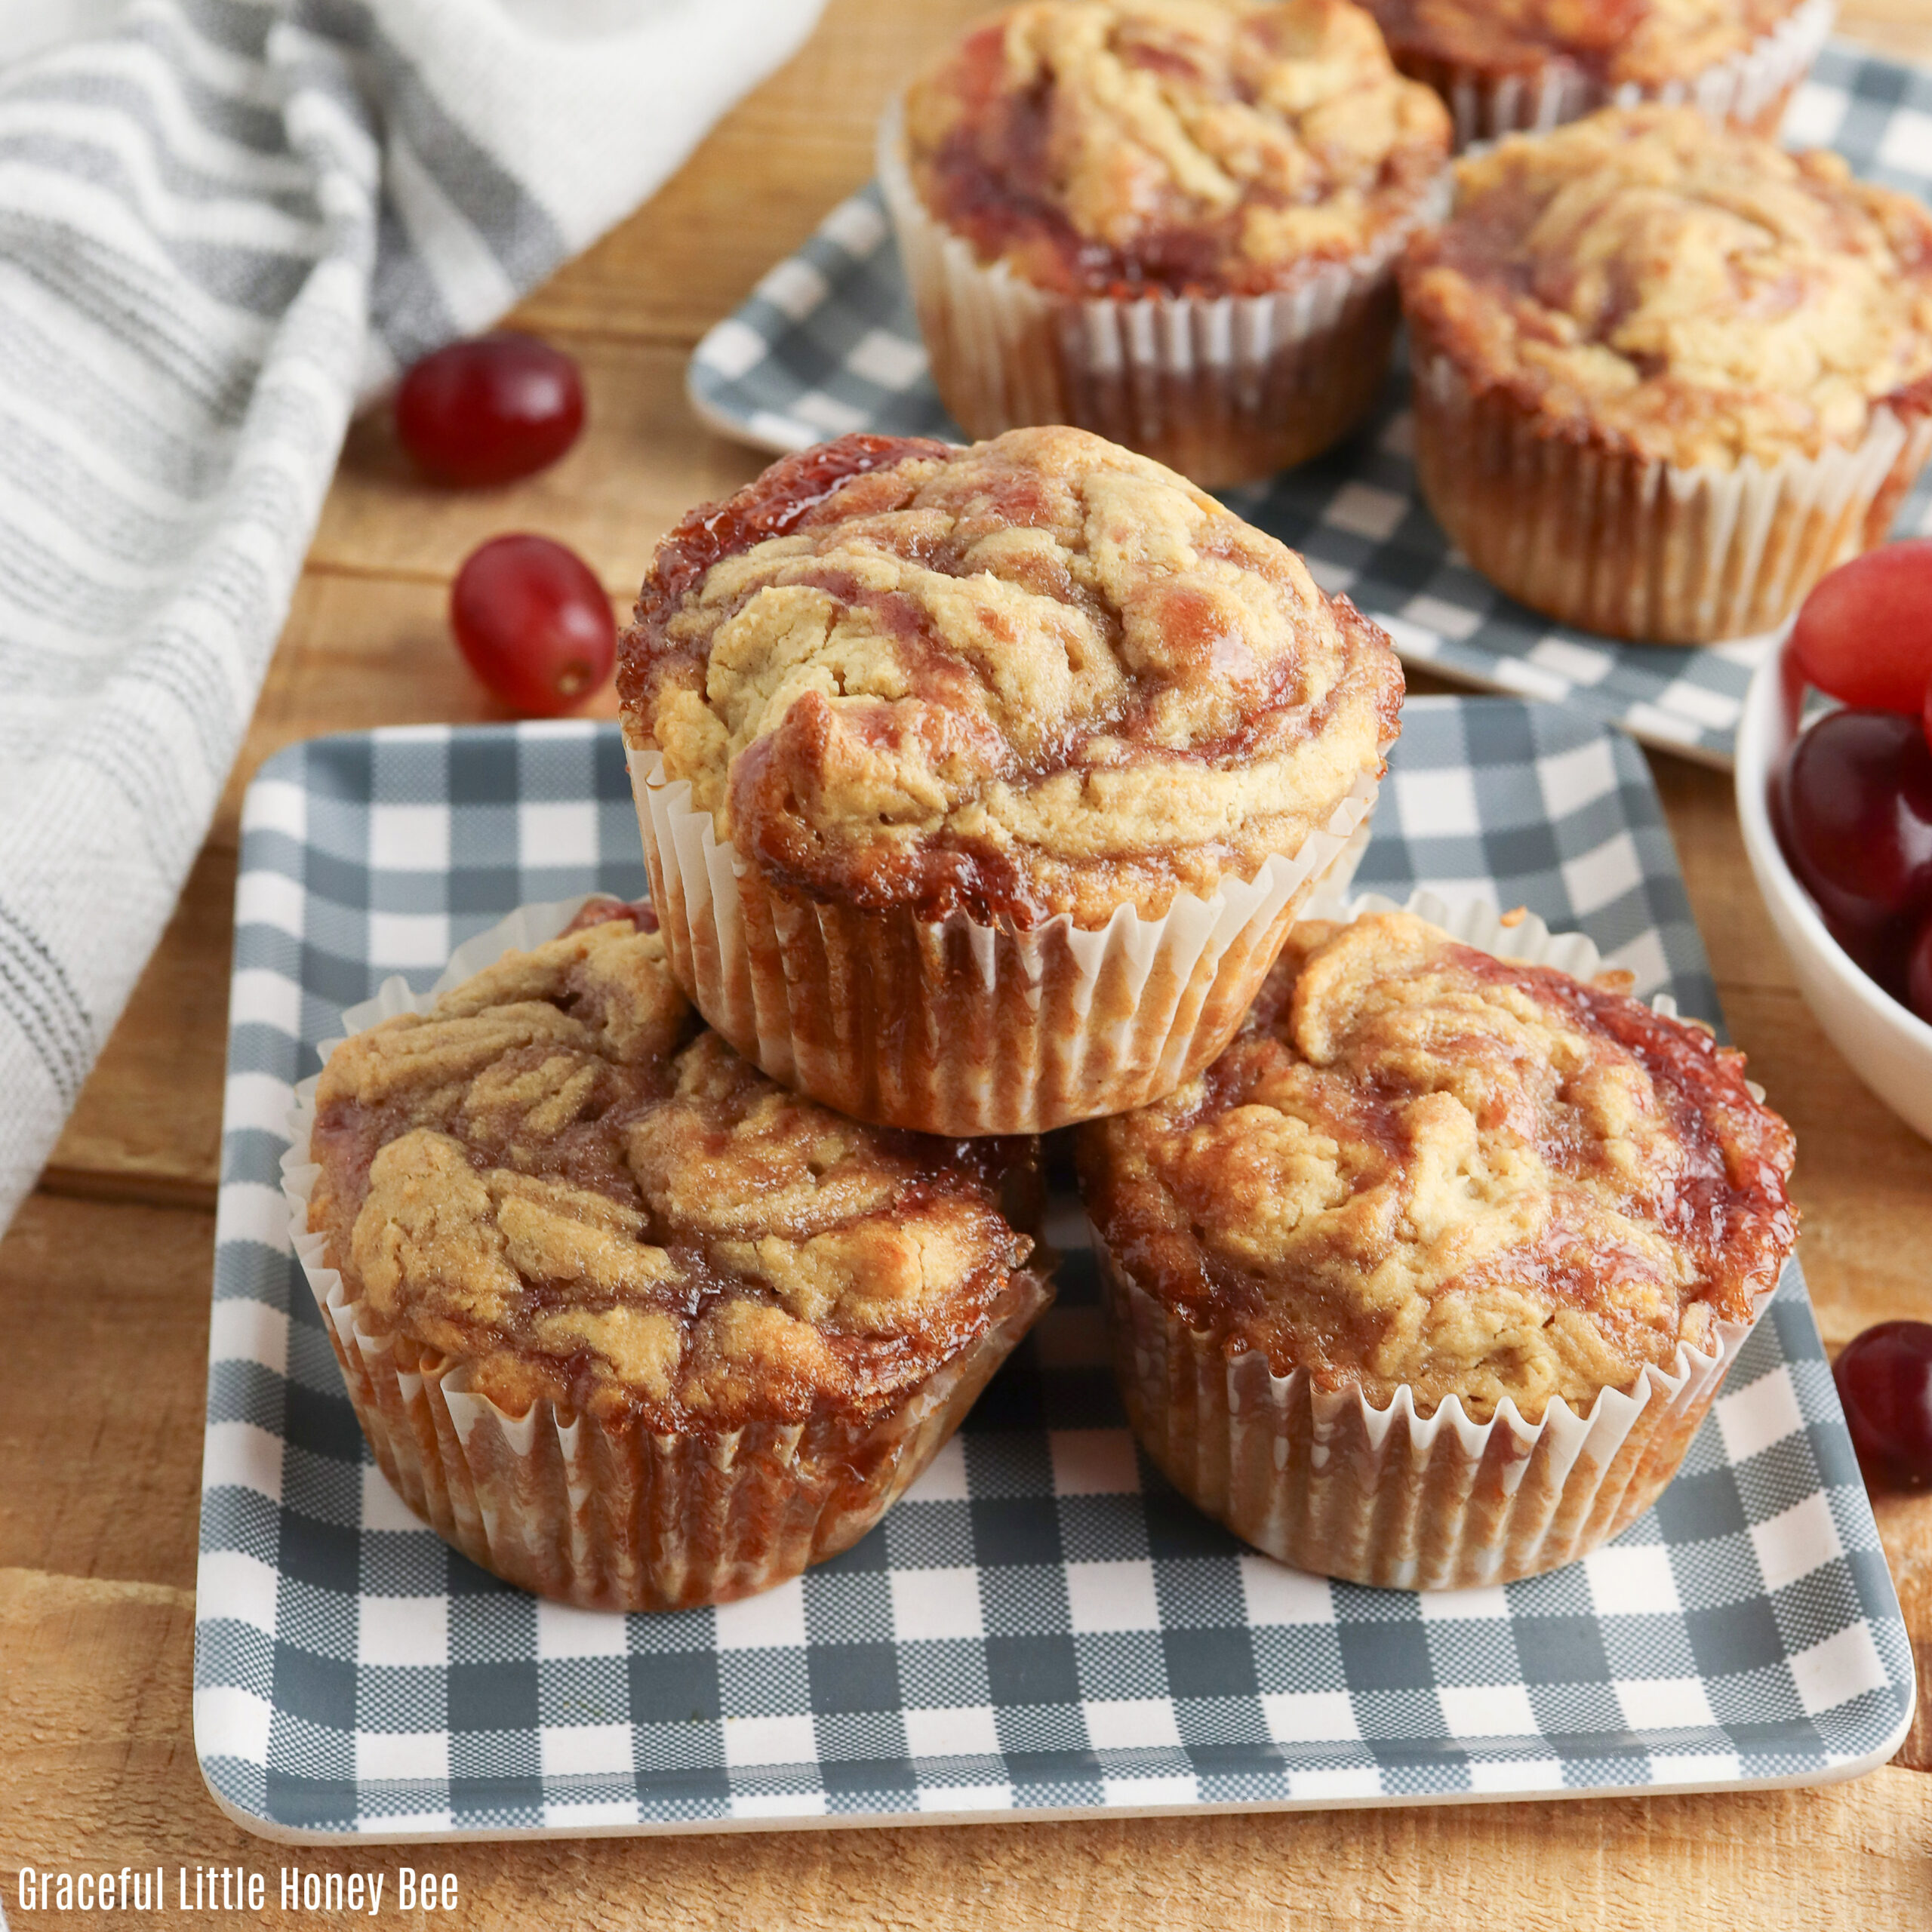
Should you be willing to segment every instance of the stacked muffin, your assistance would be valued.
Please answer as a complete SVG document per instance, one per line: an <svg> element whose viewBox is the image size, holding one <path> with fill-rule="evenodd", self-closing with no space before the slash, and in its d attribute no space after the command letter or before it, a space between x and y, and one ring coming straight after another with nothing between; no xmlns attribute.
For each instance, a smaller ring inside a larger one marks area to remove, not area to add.
<svg viewBox="0 0 1932 1932"><path fill-rule="evenodd" d="M1131 1422L1150 1457L1186 1496L1254 1544L1294 1564L1374 1585L1451 1588L1504 1583L1571 1561L1633 1522L1675 1473L1735 1351L1776 1286L1796 1230L1784 1184L1793 1158L1789 1131L1749 1090L1739 1054L1631 998L1621 985L1494 957L1409 915L1297 926L1238 1038L1203 1076L1154 1106L1079 1130L1081 1186L1099 1241L1117 1371Z"/></svg>
<svg viewBox="0 0 1932 1932"><path fill-rule="evenodd" d="M857 1116L933 1133L1037 1132L1148 1101L1198 1072L1232 1035L1306 893L1364 819L1398 723L1402 678L1383 632L1315 586L1300 558L1166 469L1084 432L1018 430L972 448L856 435L777 463L728 504L696 512L662 544L619 669L654 898L676 971L710 1023L771 1074Z"/></svg>
<svg viewBox="0 0 1932 1932"><path fill-rule="evenodd" d="M651 1610L724 1601L772 1586L856 1541L924 1466L1051 1296L1031 1235L1039 1198L1035 1143L991 1138L963 1144L868 1129L775 1085L700 1023L675 980L651 909L593 898L553 940L506 953L439 998L352 1036L330 1056L315 1092L298 1251L318 1292L355 1407L381 1467L412 1507L472 1559L521 1586L591 1607Z"/></svg>

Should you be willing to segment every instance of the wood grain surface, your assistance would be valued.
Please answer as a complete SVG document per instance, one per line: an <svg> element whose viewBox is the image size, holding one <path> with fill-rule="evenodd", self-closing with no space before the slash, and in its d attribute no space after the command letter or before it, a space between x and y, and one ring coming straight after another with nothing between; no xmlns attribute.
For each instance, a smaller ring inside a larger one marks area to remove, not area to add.
<svg viewBox="0 0 1932 1932"><path fill-rule="evenodd" d="M412 482L380 416L353 431L233 782L174 918L32 1197L0 1246L0 1899L17 1927L59 1919L17 1909L18 1866L238 1866L268 1873L273 1924L278 1867L390 1872L406 1863L458 1875L457 1924L478 1927L771 1926L1355 1927L1506 1921L1519 1932L1598 1926L1932 1927L1932 1497L1878 1498L1878 1521L1915 1638L1923 1692L1918 1725L1893 1767L1817 1792L1258 1817L335 1851L278 1847L249 1837L216 1809L198 1774L189 1724L195 1550L238 802L249 774L280 745L325 730L494 715L447 640L447 584L469 546L508 527L549 531L583 552L620 607L628 603L657 534L685 508L750 478L761 460L703 429L683 401L683 366L694 340L869 172L872 124L893 85L983 7L979 0L832 0L817 34L794 63L730 115L654 200L528 299L517 317L579 357L589 388L590 429L549 473L509 491L441 496ZM1733 1032L1799 1137L1804 1262L1829 1343L1887 1316L1932 1316L1932 1153L1866 1093L1810 1020L1749 880L1725 778L1665 755L1652 758ZM1892 52L1932 61L1932 0L1851 0L1841 27ZM257 1915L171 1912L155 1924L254 1923Z"/></svg>

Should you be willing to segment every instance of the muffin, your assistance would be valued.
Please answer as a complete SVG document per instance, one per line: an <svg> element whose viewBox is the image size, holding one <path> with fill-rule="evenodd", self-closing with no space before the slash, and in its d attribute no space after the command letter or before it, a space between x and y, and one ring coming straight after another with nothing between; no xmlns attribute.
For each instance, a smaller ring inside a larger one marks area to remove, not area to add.
<svg viewBox="0 0 1932 1932"><path fill-rule="evenodd" d="M1020 429L974 447L856 435L780 461L729 502L698 509L664 539L620 651L619 686L651 883L674 972L711 1025L774 1078L857 1118L945 1135L1038 1131L1158 1098L1212 1059L1238 1023L1300 903L1367 815L1398 718L1402 675L1385 635L1344 601L1323 595L1298 557L1166 469L1079 429Z"/></svg>
<svg viewBox="0 0 1932 1932"><path fill-rule="evenodd" d="M1414 375L1417 465L1429 507L1478 570L1521 601L1560 620L1625 638L1696 644L1774 628L1828 568L1881 541L1932 441L1932 216L1906 196L1855 180L1834 154L1791 154L1681 108L1609 109L1543 137L1513 137L1458 165L1457 211L1442 229L1417 242L1401 269Z"/></svg>
<svg viewBox="0 0 1932 1932"><path fill-rule="evenodd" d="M325 1064L291 1160L297 1252L320 1302L360 1422L382 1469L413 1509L472 1561L522 1588L590 1607L647 1611L726 1601L779 1583L856 1542L921 1472L1051 1297L1020 1220L1038 1216L1037 1148L1028 1140L951 1143L861 1126L775 1086L697 1021L675 983L648 909L595 900L563 931L337 1044Z"/></svg>
<svg viewBox="0 0 1932 1932"><path fill-rule="evenodd" d="M1674 1472L1795 1241L1789 1130L1746 1087L1740 1055L1617 989L1460 944L1422 918L1395 913L1296 927L1241 1033L1207 1072L1158 1105L1079 1131L1081 1192L1097 1235L1117 1370L1132 1426L1149 1454L1190 1500L1247 1540L1294 1565L1366 1583L1423 1589L1494 1584L1555 1567L1614 1536L1647 1509Z"/></svg>
<svg viewBox="0 0 1932 1932"><path fill-rule="evenodd" d="M1344 0L1035 0L979 28L915 83L882 126L878 167L939 391L953 416L975 437L1029 423L1076 423L1160 460L1208 488L1262 476L1318 454L1353 426L1372 404L1386 370L1396 315L1391 266L1411 233L1442 211L1449 117L1429 89L1397 75L1372 20Z"/></svg>
<svg viewBox="0 0 1932 1932"><path fill-rule="evenodd" d="M1452 110L1457 149L1515 131L1546 131L1610 104L1681 103L1767 136L1776 134L1791 94L1808 71L1831 30L1836 0L1362 0L1381 27L1399 70L1434 87Z"/></svg>

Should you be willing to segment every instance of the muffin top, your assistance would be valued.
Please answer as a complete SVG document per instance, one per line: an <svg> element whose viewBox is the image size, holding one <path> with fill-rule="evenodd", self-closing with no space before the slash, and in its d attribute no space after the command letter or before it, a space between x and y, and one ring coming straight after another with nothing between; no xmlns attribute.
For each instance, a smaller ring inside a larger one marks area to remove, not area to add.
<svg viewBox="0 0 1932 1932"><path fill-rule="evenodd" d="M1377 21L1398 60L1423 59L1503 73L1534 72L1558 59L1607 86L1654 87L1688 77L1751 48L1795 11L1801 0L1362 0Z"/></svg>
<svg viewBox="0 0 1932 1932"><path fill-rule="evenodd" d="M1595 438L1647 459L1722 466L1858 442L1882 400L1919 408L1932 353L1932 216L1905 195L1854 180L1841 158L1822 151L1792 155L1748 134L1714 125L1691 109L1611 109L1543 137L1515 137L1457 165L1457 210L1447 226L1414 244L1401 269L1405 312L1478 389L1506 389L1555 435Z"/></svg>
<svg viewBox="0 0 1932 1932"><path fill-rule="evenodd" d="M1472 1419L1488 1420L1506 1398L1533 1422L1555 1397L1583 1414L1604 1388L1629 1389L1647 1363L1669 1364L1681 1341L1708 1349L1716 1319L1748 1320L1756 1296L1774 1286L1796 1229L1784 1185L1793 1157L1789 1130L1748 1091L1740 1055L1606 985L1490 957L1412 915L1298 925L1239 1035L1204 1075L1158 1105L1080 1129L1081 1184L1095 1226L1131 1276L1235 1353L1258 1348L1278 1375L1303 1366L1321 1388L1355 1389L1379 1407L1406 1384L1424 1414L1454 1395Z"/></svg>
<svg viewBox="0 0 1932 1932"><path fill-rule="evenodd" d="M1026 281L1059 293L1130 297L1146 291L1260 293L1291 284L1299 269L1393 245L1423 205L1451 146L1449 117L1432 92L1397 75L1373 20L1346 0L1040 0L1013 8L975 32L911 88L905 106L906 150L915 185L928 208L990 263L1004 260Z"/></svg>
<svg viewBox="0 0 1932 1932"><path fill-rule="evenodd" d="M1034 1244L1004 1217L1002 1198L1032 1211L1037 1149L1030 1140L946 1141L859 1124L775 1085L694 1020L672 977L650 909L593 900L564 935L528 952L513 952L442 996L429 1013L395 1017L339 1045L322 1070L312 1148L321 1169L309 1214L370 1329L397 1337L409 1365L438 1355L469 1365L473 1387L515 1414L539 1399L663 1432L715 1434L747 1423L875 1414L989 1326Z"/></svg>
<svg viewBox="0 0 1932 1932"><path fill-rule="evenodd" d="M829 901L1032 925L1061 913L1098 926L1123 902L1159 915L1179 888L1210 894L1230 870L1244 878L1325 823L1396 735L1403 681L1386 637L1345 601L1323 595L1299 557L1162 466L1079 429L1022 429L965 449L923 440L851 436L778 463L733 500L695 512L663 540L620 649L620 685L632 742L661 750L667 779L687 781L721 838L776 882Z"/></svg>

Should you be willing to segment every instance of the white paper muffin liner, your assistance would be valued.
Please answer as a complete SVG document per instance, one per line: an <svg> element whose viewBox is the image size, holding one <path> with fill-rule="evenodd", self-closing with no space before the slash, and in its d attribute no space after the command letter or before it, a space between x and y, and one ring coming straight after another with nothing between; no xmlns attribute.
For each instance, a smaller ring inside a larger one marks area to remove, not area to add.
<svg viewBox="0 0 1932 1932"><path fill-rule="evenodd" d="M1734 466L1672 465L1562 435L1503 390L1474 391L1451 355L1411 317L1417 478L1431 509L1475 568L1510 595L1562 623L1618 638L1658 643L1700 644L1764 632L1780 625L1826 571L1884 541L1901 500L1932 451L1932 415L1905 399L1879 404L1857 445L1828 447L1814 457L1793 453L1768 466L1748 457Z"/></svg>
<svg viewBox="0 0 1932 1932"><path fill-rule="evenodd" d="M373 1331L307 1219L319 1168L309 1159L315 1079L300 1086L281 1168L294 1251L317 1303L361 1428L385 1475L414 1512L475 1563L521 1588L589 1608L643 1611L725 1602L773 1587L856 1543L927 1467L994 1373L1052 1299L1050 1285L1032 1269L1015 1274L988 1325L971 1343L869 1424L835 1417L749 1425L715 1437L655 1432L568 1412L544 1400L519 1417L472 1389L464 1364L429 1356L412 1370L398 1366L394 1337ZM584 901L527 906L457 949L431 992L416 995L399 977L343 1017L349 1035L398 1013L426 1011L437 996L512 949L530 949L558 934Z"/></svg>
<svg viewBox="0 0 1932 1932"><path fill-rule="evenodd" d="M1738 1350L1776 1287L1766 1287L1747 1323L1715 1322L1712 1352L1681 1343L1669 1367L1647 1366L1629 1392L1604 1389L1583 1415L1558 1399L1532 1424L1506 1399L1489 1423L1472 1421L1454 1396L1422 1417L1405 1386L1383 1407L1358 1391L1324 1392L1301 1369L1277 1377L1259 1349L1232 1355L1134 1279L1097 1232L1095 1241L1116 1374L1134 1432L1165 1475L1198 1506L1265 1552L1297 1567L1367 1585L1431 1590L1496 1585L1560 1566L1614 1537L1647 1509L1676 1470ZM1587 978L1601 969L1596 946L1582 934L1553 935L1534 916L1506 928L1493 906L1473 904L1455 911L1421 891L1405 907L1481 949ZM1355 902L1348 916L1397 908L1373 894ZM1675 1003L1663 995L1654 1009L1674 1015Z"/></svg>
<svg viewBox="0 0 1932 1932"><path fill-rule="evenodd" d="M1388 369L1398 312L1393 266L1414 232L1441 219L1452 189L1447 168L1412 211L1351 260L1319 264L1285 289L1263 295L1191 297L1157 293L1128 300L1054 295L1023 280L1004 263L981 263L970 242L931 215L914 186L905 161L901 103L894 103L881 122L877 168L937 388L949 411L975 440L1020 426L1066 423L1087 429L1146 454L1209 489L1264 477L1319 454L1352 429L1373 406Z"/></svg>
<svg viewBox="0 0 1932 1932"><path fill-rule="evenodd" d="M1291 854L1272 856L1248 881L1229 876L1209 898L1182 891L1158 918L1122 904L1101 928L1084 931L1064 915L1030 929L954 915L943 921L818 902L772 883L717 837L710 814L694 808L688 781L666 782L660 752L632 747L629 765L656 909L675 975L710 1025L773 1078L857 1118L949 1137L1038 1132L1147 1103L1173 1091L1217 1055L1235 1030L1303 903L1326 873L1360 857L1352 838L1371 812L1379 782L1365 771L1326 822Z"/></svg>
<svg viewBox="0 0 1932 1932"><path fill-rule="evenodd" d="M1411 53L1398 60L1404 72L1434 88L1451 110L1457 151L1512 133L1546 131L1608 106L1629 106L1645 102L1694 105L1709 117L1744 126L1768 137L1777 132L1789 97L1808 72L1832 31L1837 0L1807 0L1752 45L1690 76L1651 86L1629 82L1611 88L1572 63L1554 57L1537 71L1500 74L1475 66Z"/></svg>

